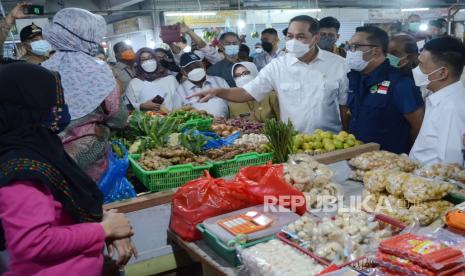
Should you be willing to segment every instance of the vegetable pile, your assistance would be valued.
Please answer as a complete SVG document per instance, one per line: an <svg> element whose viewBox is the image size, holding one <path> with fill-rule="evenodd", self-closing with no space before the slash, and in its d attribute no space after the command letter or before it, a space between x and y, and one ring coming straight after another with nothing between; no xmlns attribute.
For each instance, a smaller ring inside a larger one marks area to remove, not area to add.
<svg viewBox="0 0 465 276"><path fill-rule="evenodd" d="M204 165L208 160L206 157L196 156L193 153L186 149L178 146L179 147L166 147L162 149L146 150L141 156L139 163L144 169L149 171L156 170L161 170L173 165L186 164L192 163L194 165Z"/></svg>
<svg viewBox="0 0 465 276"><path fill-rule="evenodd" d="M226 125L234 127L241 130L244 134L249 134L253 133L258 134L262 133L262 132L264 125L263 123L253 121L241 118L235 118L226 120L223 118L215 118L214 124L219 124L227 124Z"/></svg>
<svg viewBox="0 0 465 276"><path fill-rule="evenodd" d="M224 124L213 124L212 126L212 130L217 134L222 137L227 137L236 132L241 130L239 128Z"/></svg>
<svg viewBox="0 0 465 276"><path fill-rule="evenodd" d="M363 142L356 140L355 136L344 131L341 131L338 135L330 132L317 129L314 133L309 135L305 134L299 134L294 137L294 152L304 153L318 154L322 153L336 150L341 149L345 149L349 148L363 144Z"/></svg>
<svg viewBox="0 0 465 276"><path fill-rule="evenodd" d="M248 145L256 147L260 147L265 144L269 143L269 141L267 137L265 135L261 134L244 134L243 136L235 141L234 144L239 145Z"/></svg>
<svg viewBox="0 0 465 276"><path fill-rule="evenodd" d="M215 161L222 161L232 159L237 155L256 151L256 148L246 145L232 145L234 146L221 147L223 148L216 149L212 149L205 152L205 154L210 160Z"/></svg>
<svg viewBox="0 0 465 276"><path fill-rule="evenodd" d="M274 119L266 120L263 132L266 136L270 142L272 150L274 154L274 161L277 163L284 163L288 160L288 156L293 153L293 138L295 131L292 122L289 120L287 124L280 121Z"/></svg>

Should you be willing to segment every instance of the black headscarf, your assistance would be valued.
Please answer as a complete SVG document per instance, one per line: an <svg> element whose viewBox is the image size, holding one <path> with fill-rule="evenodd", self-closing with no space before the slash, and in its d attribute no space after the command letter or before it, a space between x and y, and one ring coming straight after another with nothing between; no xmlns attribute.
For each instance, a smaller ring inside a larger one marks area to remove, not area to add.
<svg viewBox="0 0 465 276"><path fill-rule="evenodd" d="M161 66L160 62L157 61L155 57L155 53L152 49L148 48L142 48L136 52L135 64L134 65L135 71L136 73L136 77L144 81L154 81L154 80L168 76L169 74L168 70L165 67ZM142 61L141 60L141 55L144 53L149 53L157 63L157 68L155 71L151 73L144 71L141 65Z"/></svg>
<svg viewBox="0 0 465 276"><path fill-rule="evenodd" d="M31 180L47 186L55 199L61 203L63 207L76 223L101 221L102 216L102 195L97 186L77 165L64 150L61 140L56 133L69 122L69 115L65 103L59 75L40 66L27 63L14 63L0 67L0 188L9 184L15 180ZM0 239L4 239L1 227L0 228ZM0 247L4 247L4 240L0 241ZM63 117L68 118L63 123Z"/></svg>

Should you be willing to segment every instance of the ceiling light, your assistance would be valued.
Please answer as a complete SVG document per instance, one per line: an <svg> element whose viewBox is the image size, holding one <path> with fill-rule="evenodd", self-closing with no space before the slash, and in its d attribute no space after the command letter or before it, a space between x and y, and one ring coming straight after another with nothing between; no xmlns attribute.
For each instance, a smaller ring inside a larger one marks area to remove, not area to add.
<svg viewBox="0 0 465 276"><path fill-rule="evenodd" d="M128 39L127 39L123 41L125 42L124 43L130 46L132 45L132 41Z"/></svg>
<svg viewBox="0 0 465 276"><path fill-rule="evenodd" d="M428 11L431 9L429 8L404 8L406 9L401 9L402 12L409 12L424 11Z"/></svg>
<svg viewBox="0 0 465 276"><path fill-rule="evenodd" d="M164 15L168 17L174 17L191 16L213 16L217 14L216 12L165 12Z"/></svg>
<svg viewBox="0 0 465 276"><path fill-rule="evenodd" d="M428 24L424 23L422 23L421 25L420 23L419 30L422 31L423 31L423 32L428 30Z"/></svg>
<svg viewBox="0 0 465 276"><path fill-rule="evenodd" d="M246 24L246 22L244 20L240 19L237 21L237 26L240 30L241 29L245 28Z"/></svg>
<svg viewBox="0 0 465 276"><path fill-rule="evenodd" d="M282 12L286 11L284 12L295 12L308 13L317 12L321 12L321 9L288 9L284 10L281 10Z"/></svg>

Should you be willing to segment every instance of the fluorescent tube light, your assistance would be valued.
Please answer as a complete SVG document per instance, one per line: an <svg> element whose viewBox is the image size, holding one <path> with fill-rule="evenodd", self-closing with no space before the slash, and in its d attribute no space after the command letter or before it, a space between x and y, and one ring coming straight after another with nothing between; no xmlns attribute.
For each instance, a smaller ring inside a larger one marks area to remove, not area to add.
<svg viewBox="0 0 465 276"><path fill-rule="evenodd" d="M401 9L402 12L409 12L424 11L428 11L431 9L429 8L404 8L406 9Z"/></svg>
<svg viewBox="0 0 465 276"><path fill-rule="evenodd" d="M193 16L213 16L217 14L216 12L165 12L164 15L168 17L172 17Z"/></svg>

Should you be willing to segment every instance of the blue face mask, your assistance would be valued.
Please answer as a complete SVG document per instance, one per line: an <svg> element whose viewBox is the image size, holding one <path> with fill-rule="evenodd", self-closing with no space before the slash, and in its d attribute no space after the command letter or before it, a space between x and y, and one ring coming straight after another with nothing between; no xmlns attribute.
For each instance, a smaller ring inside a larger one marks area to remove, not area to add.
<svg viewBox="0 0 465 276"><path fill-rule="evenodd" d="M224 47L225 49L225 55L230 56L228 57L233 57L238 55L239 51L239 46L237 45L228 45Z"/></svg>
<svg viewBox="0 0 465 276"><path fill-rule="evenodd" d="M411 22L413 23L409 23L408 28L410 31L416 33L420 31L420 27L421 23L417 22Z"/></svg>
<svg viewBox="0 0 465 276"><path fill-rule="evenodd" d="M400 59L400 58L391 54L389 54L388 53L387 58L389 61L391 66L398 68L399 67Z"/></svg>
<svg viewBox="0 0 465 276"><path fill-rule="evenodd" d="M63 131L69 124L71 120L71 116L70 116L68 107L65 103L64 105L57 107L53 107L50 113L48 118L44 124L44 126L51 130L53 132L58 134L59 133Z"/></svg>
<svg viewBox="0 0 465 276"><path fill-rule="evenodd" d="M48 41L44 40L37 40L39 41L34 41L30 44L32 53L39 56L44 56L48 54L52 49L52 47Z"/></svg>

